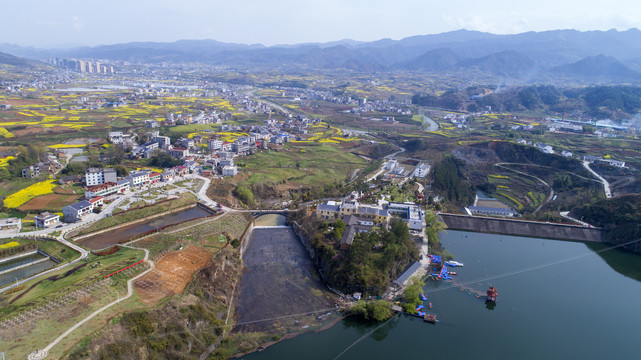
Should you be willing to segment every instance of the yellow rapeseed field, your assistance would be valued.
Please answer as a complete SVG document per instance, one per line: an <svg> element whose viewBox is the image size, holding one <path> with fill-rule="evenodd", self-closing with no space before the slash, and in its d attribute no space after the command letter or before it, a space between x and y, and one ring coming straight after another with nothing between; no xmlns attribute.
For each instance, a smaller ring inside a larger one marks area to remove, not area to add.
<svg viewBox="0 0 641 360"><path fill-rule="evenodd" d="M0 247L2 250L11 248L16 247L21 245L17 242L16 241L12 241L5 244L1 244Z"/></svg>
<svg viewBox="0 0 641 360"><path fill-rule="evenodd" d="M56 180L48 180L39 182L17 192L11 195L4 199L4 206L7 208L16 208L24 204L35 197L52 193L57 184L55 184Z"/></svg>

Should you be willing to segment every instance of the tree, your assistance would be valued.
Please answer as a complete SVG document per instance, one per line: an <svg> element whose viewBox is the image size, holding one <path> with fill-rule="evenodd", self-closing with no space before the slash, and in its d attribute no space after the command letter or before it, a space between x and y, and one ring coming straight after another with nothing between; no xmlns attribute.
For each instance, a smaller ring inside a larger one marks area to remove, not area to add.
<svg viewBox="0 0 641 360"><path fill-rule="evenodd" d="M439 220L434 212L428 210L425 212L425 216L426 226L425 233L428 239L429 246L434 246L440 243L438 237L439 232L444 231L446 225L441 221Z"/></svg>
<svg viewBox="0 0 641 360"><path fill-rule="evenodd" d="M361 316L366 320L374 320L379 322L388 320L392 315L391 304L384 300L371 301L367 302L361 300L354 305L350 310L352 314Z"/></svg>
<svg viewBox="0 0 641 360"><path fill-rule="evenodd" d="M164 168L170 168L181 165L182 163L181 161L170 156L168 153L158 150L153 153L151 158L150 165L155 167Z"/></svg>
<svg viewBox="0 0 641 360"><path fill-rule="evenodd" d="M422 301L419 295L422 293L422 289L425 284L426 283L422 282L418 276L414 276L409 280L410 284L405 290L403 296L405 302L403 306L404 310L409 313L416 313L416 308L420 305Z"/></svg>
<svg viewBox="0 0 641 360"><path fill-rule="evenodd" d="M234 191L235 196L244 203L249 206L254 204L254 199L252 191L248 188L244 186L238 186Z"/></svg>

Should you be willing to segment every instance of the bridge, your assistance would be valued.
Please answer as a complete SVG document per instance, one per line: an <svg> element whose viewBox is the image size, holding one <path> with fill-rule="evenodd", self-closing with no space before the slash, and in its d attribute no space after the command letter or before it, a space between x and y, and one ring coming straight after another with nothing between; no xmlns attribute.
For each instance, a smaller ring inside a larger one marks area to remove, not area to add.
<svg viewBox="0 0 641 360"><path fill-rule="evenodd" d="M235 212L239 212L250 213L255 217L259 217L260 216L269 214L286 215L291 212L295 212L300 210L302 209L248 209L238 210L234 209L233 211Z"/></svg>

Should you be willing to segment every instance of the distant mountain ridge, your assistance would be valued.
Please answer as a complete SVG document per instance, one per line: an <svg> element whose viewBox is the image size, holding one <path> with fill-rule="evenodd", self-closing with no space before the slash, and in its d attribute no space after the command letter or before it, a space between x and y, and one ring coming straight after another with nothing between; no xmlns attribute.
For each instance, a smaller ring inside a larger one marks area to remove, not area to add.
<svg viewBox="0 0 641 360"><path fill-rule="evenodd" d="M362 42L348 39L332 42L269 46L225 43L213 40L183 40L169 43L155 42L141 42L66 49L39 49L0 44L0 51L31 58L58 57L103 59L153 63L160 62L189 63L201 63L243 68L252 67L268 69L346 69L368 72L401 70L418 71L431 73L448 72L474 72L496 77L522 79L559 76L584 79L596 78L617 81L641 81L636 69L641 69L641 31L636 28L625 31L596 31L558 30L507 35L499 35L475 31L460 30L438 34L413 36L398 40L385 39L369 42Z"/></svg>
<svg viewBox="0 0 641 360"><path fill-rule="evenodd" d="M584 77L604 77L630 79L641 79L641 73L631 69L620 62L616 58L602 55L587 57L577 62L552 68L551 71L557 73L568 75L574 75Z"/></svg>
<svg viewBox="0 0 641 360"><path fill-rule="evenodd" d="M0 51L0 64L23 67L32 67L32 64L27 60L10 54L2 53Z"/></svg>

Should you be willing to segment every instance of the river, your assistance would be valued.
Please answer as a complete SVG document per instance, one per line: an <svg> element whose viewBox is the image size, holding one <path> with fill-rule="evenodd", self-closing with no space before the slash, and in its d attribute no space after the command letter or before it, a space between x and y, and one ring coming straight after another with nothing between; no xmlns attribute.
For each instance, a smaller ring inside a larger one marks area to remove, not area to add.
<svg viewBox="0 0 641 360"><path fill-rule="evenodd" d="M641 273L641 256L596 244L452 231L441 235L441 242L466 266L456 269L455 282L473 291L463 291L453 283L432 281L425 285L425 294L434 305L431 312L437 315L440 322L434 325L413 317L401 316L376 329L378 325L350 319L344 320L327 331L305 334L276 344L263 351L247 355L245 359L362 359L629 359L639 357L638 327L641 322L641 282L637 279ZM499 298L494 308L488 307L474 292L484 292L491 284L499 289Z"/></svg>

